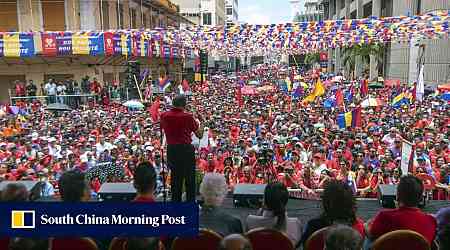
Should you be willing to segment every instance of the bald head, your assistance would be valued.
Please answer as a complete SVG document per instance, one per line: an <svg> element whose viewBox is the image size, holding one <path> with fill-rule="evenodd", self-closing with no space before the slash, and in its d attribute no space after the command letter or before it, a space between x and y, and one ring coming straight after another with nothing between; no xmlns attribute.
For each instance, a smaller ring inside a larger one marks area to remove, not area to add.
<svg viewBox="0 0 450 250"><path fill-rule="evenodd" d="M221 242L219 250L252 250L252 248L251 244L248 239L247 239L243 236L239 234L233 234L226 236Z"/></svg>

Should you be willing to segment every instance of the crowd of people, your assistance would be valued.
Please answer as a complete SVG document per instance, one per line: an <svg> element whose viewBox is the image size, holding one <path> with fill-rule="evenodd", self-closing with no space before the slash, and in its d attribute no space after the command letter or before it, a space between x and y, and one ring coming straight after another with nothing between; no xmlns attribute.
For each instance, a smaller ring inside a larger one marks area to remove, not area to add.
<svg viewBox="0 0 450 250"><path fill-rule="evenodd" d="M370 90L369 95L383 101L384 105L362 109L361 126L340 129L335 118L346 109L350 109L363 99L360 95L359 83L336 82L328 86L324 95L307 104L285 92L276 79L282 82L290 72L284 72L277 66L263 66L235 77L216 76L207 83L191 86L192 95L188 97L188 110L205 123L205 138L192 140L197 147L197 170L199 175L209 172L225 173L230 190L238 183L263 183L276 179L282 182L289 188L299 188L314 197L328 180L337 179L349 182L358 196L375 197L380 184L397 184L402 173L400 166L403 139L411 142L415 147L409 171L414 174L426 174L433 178L433 199L448 199L450 178L449 171L450 153L449 144L450 122L447 103L429 94L423 101L397 108L390 105L392 96L399 92L399 87L388 87ZM143 111L130 110L119 103L110 102L107 106L102 103L60 114L47 112L39 102L21 104L26 116L6 115L2 117L3 126L0 146L1 178L8 180L35 179L42 175L47 176L51 184L65 171L74 168L86 171L95 190L106 181L129 181L134 167L140 161L147 160L156 164L159 169L165 169L162 160L166 154L161 139L161 132L157 123L159 114L170 107L172 98L168 95L163 98L158 98ZM242 82L249 82L256 78L261 84L273 87L271 91L249 96L238 93ZM324 108L323 101L335 96L338 88L345 96L341 107ZM305 73L305 78L296 78L312 87L304 90L303 97L313 90L317 75Z"/></svg>
<svg viewBox="0 0 450 250"><path fill-rule="evenodd" d="M410 89L406 86L386 86L382 88L364 90L365 78L346 81L342 75L334 75L283 67L279 65L261 65L254 69L242 72L235 76L220 74L213 76L206 82L191 85L186 109L206 126L203 138L192 138L196 148L196 163L199 189L202 194L201 177L213 173L223 175L227 191L233 190L234 186L241 183L282 183L271 187L266 195L276 197L276 201L264 200L270 212L262 212L261 216L279 216L284 213L287 189L300 189L307 197L316 198L327 193L327 186L336 181L346 183L352 196L376 197L379 184L400 184L402 175L401 162L403 140L415 145L408 172L417 176L429 176L426 186L433 199L449 199L450 125L448 103L431 94L425 95L422 101L412 101L398 107L391 105L393 97ZM62 178L67 172L80 171L86 179L90 196L95 196L103 182L135 182L134 174L140 162L150 162L156 172L156 192L161 195L170 189L170 172L165 161L167 155L158 120L161 113L169 108L176 93L168 93L163 97L157 97L143 110L134 110L115 102L98 102L90 106L66 112L48 112L40 101L21 102L19 116L5 105L6 114L0 118L2 122L0 145L0 179L5 180L40 180L43 186L32 198L63 196ZM100 83L79 86L70 80L60 85L51 80L43 86L43 94L57 98L59 85L63 91L93 91L97 95L102 88ZM378 105L361 108L359 125L342 128L337 120L340 114L361 107L361 102L369 96L380 100ZM305 238L299 222L288 219L275 224L275 228L288 226L292 242L297 244ZM36 88L16 87L16 95L32 95ZM303 100L315 92L319 81L325 91L308 102ZM262 90L251 94L241 91L255 82ZM259 225L259 219L249 217L247 225ZM315 226L333 223L333 219L314 222ZM238 223L230 223L236 225L234 231L241 234ZM335 105L323 105L332 99ZM362 224L356 217L351 222Z"/></svg>

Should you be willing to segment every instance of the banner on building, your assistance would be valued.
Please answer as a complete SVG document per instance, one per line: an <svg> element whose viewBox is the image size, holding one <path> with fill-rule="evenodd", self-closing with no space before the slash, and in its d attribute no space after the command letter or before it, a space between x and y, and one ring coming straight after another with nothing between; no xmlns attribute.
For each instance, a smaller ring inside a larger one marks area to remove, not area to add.
<svg viewBox="0 0 450 250"><path fill-rule="evenodd" d="M35 54L33 34L31 33L4 33L0 35L0 56L9 57L29 57Z"/></svg>

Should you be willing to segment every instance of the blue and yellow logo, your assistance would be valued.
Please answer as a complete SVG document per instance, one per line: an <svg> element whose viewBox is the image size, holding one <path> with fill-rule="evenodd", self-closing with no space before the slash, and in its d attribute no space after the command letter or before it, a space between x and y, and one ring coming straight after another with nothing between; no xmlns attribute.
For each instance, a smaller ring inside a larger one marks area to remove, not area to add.
<svg viewBox="0 0 450 250"><path fill-rule="evenodd" d="M13 210L11 213L11 228L14 229L31 229L35 228L35 211L31 210Z"/></svg>

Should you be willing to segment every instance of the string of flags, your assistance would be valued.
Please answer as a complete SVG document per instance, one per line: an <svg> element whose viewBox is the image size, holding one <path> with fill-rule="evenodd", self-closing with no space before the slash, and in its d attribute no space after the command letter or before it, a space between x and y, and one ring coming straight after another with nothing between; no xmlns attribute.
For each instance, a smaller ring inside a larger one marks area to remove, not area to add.
<svg viewBox="0 0 450 250"><path fill-rule="evenodd" d="M213 55L231 56L262 55L270 53L299 54L321 51L331 48L348 47L359 44L398 42L408 42L412 40L431 39L437 39L449 37L449 10L444 10L417 16L371 17L362 19L332 20L264 25L236 24L221 26L190 26L178 29L171 28L165 29L160 28L140 30L77 31L49 32L6 32L0 33L0 57L22 57L33 56L40 53L51 56L62 55L81 55L106 56L115 55L148 57L155 56L174 58L179 57L193 57L198 49L205 49ZM36 48L33 39L41 39L42 47Z"/></svg>

